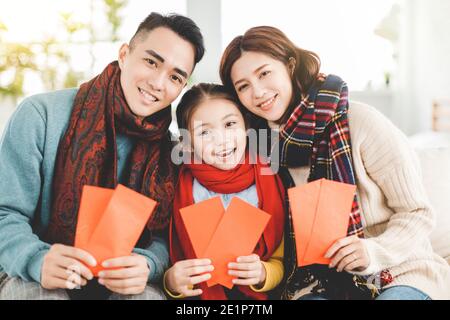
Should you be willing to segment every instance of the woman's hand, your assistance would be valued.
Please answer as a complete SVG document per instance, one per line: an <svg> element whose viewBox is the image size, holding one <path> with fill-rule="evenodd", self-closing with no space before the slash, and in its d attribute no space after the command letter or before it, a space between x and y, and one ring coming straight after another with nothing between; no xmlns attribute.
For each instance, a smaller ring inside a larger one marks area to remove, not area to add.
<svg viewBox="0 0 450 320"><path fill-rule="evenodd" d="M356 236L352 236L343 238L335 242L330 248L325 255L325 258L332 258L332 259L329 265L330 268L336 267L338 272L340 272L344 270L348 272L355 271L363 271L368 267L370 263L370 259L367 252L366 248L362 239Z"/></svg>
<svg viewBox="0 0 450 320"><path fill-rule="evenodd" d="M212 277L210 273L214 269L210 259L191 259L189 260L184 260L176 262L167 272L165 280L167 289L176 294L181 294L186 297L198 296L202 294L202 289L193 289L194 285L207 281Z"/></svg>
<svg viewBox="0 0 450 320"><path fill-rule="evenodd" d="M266 271L264 266L260 260L260 256L254 254L247 256L241 256L237 258L236 262L232 262L228 264L229 270L229 274L237 277L237 279L233 279L233 283L237 285L260 285L264 283L266 279Z"/></svg>
<svg viewBox="0 0 450 320"><path fill-rule="evenodd" d="M147 284L150 271L145 257L134 253L130 256L117 258L108 260L103 262L102 266L106 268L118 268L113 270L102 270L99 274L99 283L113 292L125 295L140 294L144 291Z"/></svg>

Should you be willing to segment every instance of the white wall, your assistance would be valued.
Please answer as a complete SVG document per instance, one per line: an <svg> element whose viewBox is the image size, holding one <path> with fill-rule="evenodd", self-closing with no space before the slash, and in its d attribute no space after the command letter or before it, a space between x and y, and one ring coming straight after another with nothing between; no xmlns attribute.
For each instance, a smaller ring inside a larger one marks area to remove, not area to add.
<svg viewBox="0 0 450 320"><path fill-rule="evenodd" d="M403 130L410 134L431 129L431 107L433 98L450 98L450 0L404 0L405 18L402 23L400 51L400 72L401 78L397 109L395 110L396 116Z"/></svg>
<svg viewBox="0 0 450 320"><path fill-rule="evenodd" d="M192 81L195 83L202 82L220 82L219 71L219 65L222 52L222 48L221 44L222 40L221 23L221 0L210 1L200 0L187 0L187 15L194 20L201 30L204 37L206 52L201 62L197 65L192 77Z"/></svg>

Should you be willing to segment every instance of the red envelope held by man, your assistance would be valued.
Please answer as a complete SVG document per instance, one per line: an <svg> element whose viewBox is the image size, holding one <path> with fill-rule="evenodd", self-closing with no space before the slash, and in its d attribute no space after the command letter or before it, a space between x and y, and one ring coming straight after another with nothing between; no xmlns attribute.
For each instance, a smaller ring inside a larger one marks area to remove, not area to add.
<svg viewBox="0 0 450 320"><path fill-rule="evenodd" d="M137 192L119 184L115 190L85 185L83 189L80 206L79 210L75 241L75 247L80 248L90 253L97 260L97 267L89 267L93 272L96 277L103 268L101 266L102 262L114 258L131 255L132 252L157 204L155 201Z"/></svg>

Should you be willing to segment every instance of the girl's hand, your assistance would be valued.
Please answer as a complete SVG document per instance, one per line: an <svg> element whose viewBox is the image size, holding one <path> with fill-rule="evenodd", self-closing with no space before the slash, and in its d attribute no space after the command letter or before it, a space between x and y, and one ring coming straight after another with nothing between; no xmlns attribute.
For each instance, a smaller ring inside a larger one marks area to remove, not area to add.
<svg viewBox="0 0 450 320"><path fill-rule="evenodd" d="M236 262L232 262L228 264L229 270L230 275L238 277L238 279L233 279L233 283L237 285L259 285L265 282L266 278L266 271L264 266L260 260L260 256L254 254L247 256L241 256L237 258Z"/></svg>
<svg viewBox="0 0 450 320"><path fill-rule="evenodd" d="M181 294L186 297L198 296L202 294L202 289L193 289L194 285L207 281L211 278L211 274L206 272L210 272L214 269L210 259L191 259L189 260L184 260L176 262L166 273L166 286L172 293Z"/></svg>
<svg viewBox="0 0 450 320"><path fill-rule="evenodd" d="M330 268L336 267L338 272L340 272L344 270L348 272L355 271L363 271L368 267L370 263L370 259L367 253L367 250L362 239L356 236L352 236L343 238L335 242L330 248L325 255L325 258L332 258L332 259L329 265Z"/></svg>

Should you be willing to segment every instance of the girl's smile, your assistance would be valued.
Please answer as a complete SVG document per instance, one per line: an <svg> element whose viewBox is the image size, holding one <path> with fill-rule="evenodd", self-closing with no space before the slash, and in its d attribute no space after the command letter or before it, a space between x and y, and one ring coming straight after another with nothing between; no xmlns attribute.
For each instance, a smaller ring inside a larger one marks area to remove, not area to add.
<svg viewBox="0 0 450 320"><path fill-rule="evenodd" d="M234 102L221 98L215 98L206 100L197 106L191 117L190 124L191 140L194 153L197 158L208 164L223 170L231 170L244 160L247 140L245 122L240 111Z"/></svg>

